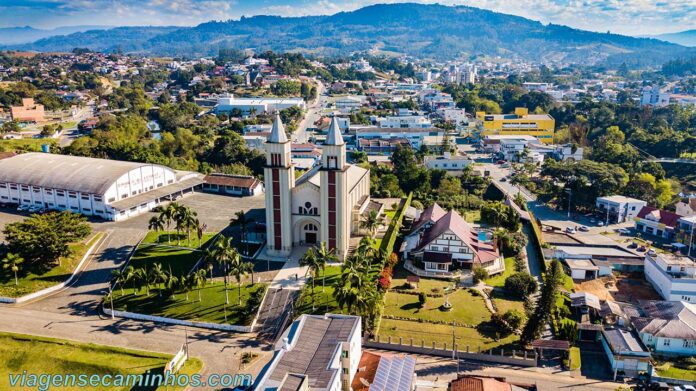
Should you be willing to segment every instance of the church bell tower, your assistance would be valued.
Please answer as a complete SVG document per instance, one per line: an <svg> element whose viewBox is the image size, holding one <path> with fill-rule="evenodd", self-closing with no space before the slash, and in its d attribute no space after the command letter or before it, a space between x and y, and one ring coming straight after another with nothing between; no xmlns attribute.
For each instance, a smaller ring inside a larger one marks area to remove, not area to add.
<svg viewBox="0 0 696 391"><path fill-rule="evenodd" d="M292 234L291 207L291 190L295 184L294 168L291 163L291 143L286 134L280 115L276 113L272 128L271 134L265 145L266 153L266 164L264 168L265 196L266 230L269 256L287 256L291 254L293 241Z"/></svg>
<svg viewBox="0 0 696 391"><path fill-rule="evenodd" d="M322 152L322 166L320 170L321 212L321 237L328 249L334 249L339 259L344 260L349 246L350 232L350 216L349 195L350 189L347 188L347 180L346 147L339 128L337 118L333 116Z"/></svg>

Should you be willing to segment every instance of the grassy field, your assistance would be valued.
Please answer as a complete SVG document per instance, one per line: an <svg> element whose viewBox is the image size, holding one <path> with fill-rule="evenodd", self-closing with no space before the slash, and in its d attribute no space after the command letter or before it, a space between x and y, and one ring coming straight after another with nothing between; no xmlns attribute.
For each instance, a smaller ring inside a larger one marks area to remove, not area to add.
<svg viewBox="0 0 696 391"><path fill-rule="evenodd" d="M7 333L0 333L0 366L6 374L0 377L0 389L5 390L14 389L10 387L8 373L20 373L25 372L39 374L125 374L143 374L149 370L153 373L161 373L166 363L170 360L172 356L160 353L140 351L92 344L86 344L57 339ZM190 358L182 368L180 373L189 375L197 373L202 369L202 362L195 358ZM135 390L140 388L130 386L121 388L117 387L89 387L90 390ZM87 389L76 387L62 387L61 390L74 391ZM184 387L169 387L169 390L182 390ZM165 387L161 387L156 390L164 391Z"/></svg>
<svg viewBox="0 0 696 391"><path fill-rule="evenodd" d="M420 346L422 340L426 346L431 346L434 341L437 346L441 348L443 343L447 343L448 348L451 348L453 337L453 329L459 350L465 350L467 345L472 352L477 351L479 346L483 351L505 345L513 344L519 339L515 334L502 339L496 340L481 333L476 328L462 327L453 327L449 325L442 325L399 320L387 319L383 318L380 323L379 336L384 342L390 335L392 338L392 342L398 342L398 338L402 337L405 344L410 343L410 338L413 338L414 344Z"/></svg>
<svg viewBox="0 0 696 391"><path fill-rule="evenodd" d="M34 139L31 138L27 139L20 139L0 140L0 151L25 151L40 152L42 144L48 144L55 145L56 141L53 139Z"/></svg>
<svg viewBox="0 0 696 391"><path fill-rule="evenodd" d="M38 272L33 272L23 275L20 274L19 285L15 285L14 275L3 270L0 275L0 296L9 297L18 297L38 291L52 286L67 280L82 259L89 247L98 241L104 235L101 233L97 233L84 242L70 245L72 255L60 259L60 264L46 271ZM20 266L23 268L29 267L25 262Z"/></svg>
<svg viewBox="0 0 696 391"><path fill-rule="evenodd" d="M515 310L519 311L524 314L524 302L516 298L508 296L503 289L498 288L491 291L491 298L495 306L499 313L503 313L509 310Z"/></svg>
<svg viewBox="0 0 696 391"><path fill-rule="evenodd" d="M179 276L188 274L202 255L200 251L193 251L188 249L172 247L156 245L140 245L128 265L134 268L150 267L153 263L161 263L164 270L171 270L173 274Z"/></svg>
<svg viewBox="0 0 696 391"><path fill-rule="evenodd" d="M149 231L141 243L150 244L159 244L192 248L198 248L208 243L209 240L213 238L216 234L207 232L204 233L201 241L199 241L197 235L192 232L190 244L187 238L186 232L182 232L177 235L176 231L163 231L161 232Z"/></svg>
<svg viewBox="0 0 696 391"><path fill-rule="evenodd" d="M483 322L490 320L490 313L486 307L482 298L474 296L465 289L459 289L448 296L450 302L453 306L450 311L443 311L439 309L445 301L445 297L428 297L424 307L420 308L418 295L398 293L391 291L385 295L385 302L384 315L389 315L397 317L433 321L440 321L475 326Z"/></svg>
<svg viewBox="0 0 696 391"><path fill-rule="evenodd" d="M334 290L334 285L340 277L341 271L340 266L328 266L325 271L326 275L324 280L325 286L322 293L322 278L320 277L315 281L314 302L314 312L312 309L312 304L311 281L308 281L302 289L301 295L298 301L297 307L297 311L302 314L314 314L339 313L343 312L339 308L333 296Z"/></svg>
<svg viewBox="0 0 696 391"><path fill-rule="evenodd" d="M132 288L125 289L122 296L120 289L114 290L114 309L144 314L185 320L242 325L248 325L254 316L246 316L247 301L252 293L266 288L266 284L257 283L253 285L247 284L242 284L242 305L238 306L238 290L233 278L228 286L229 306L225 309L225 296L224 283L216 282L200 289L201 302L198 298L199 293L197 289L192 290L188 295L188 301L184 292L178 292L170 297L160 296L157 288L151 287L149 297L142 288L135 296Z"/></svg>
<svg viewBox="0 0 696 391"><path fill-rule="evenodd" d="M481 221L481 214L480 210L473 210L471 211L466 211L463 217L467 222L472 223L480 223Z"/></svg>
<svg viewBox="0 0 696 391"><path fill-rule="evenodd" d="M515 268L515 264L514 257L506 257L505 260L505 271L502 273L491 277L483 281L488 285L494 287L504 287L505 279L516 272Z"/></svg>
<svg viewBox="0 0 696 391"><path fill-rule="evenodd" d="M696 382L696 370L690 369L679 368L674 365L674 363L667 361L658 361L655 366L658 376L663 377L671 378L694 381Z"/></svg>
<svg viewBox="0 0 696 391"><path fill-rule="evenodd" d="M454 286L454 282L445 280L425 278L421 278L418 287L420 291L431 293L439 290L440 294L446 287L450 287ZM406 277L411 274L411 273L404 269L401 263L400 263L395 266L393 275L392 284L391 283L392 288L405 288L406 284Z"/></svg>

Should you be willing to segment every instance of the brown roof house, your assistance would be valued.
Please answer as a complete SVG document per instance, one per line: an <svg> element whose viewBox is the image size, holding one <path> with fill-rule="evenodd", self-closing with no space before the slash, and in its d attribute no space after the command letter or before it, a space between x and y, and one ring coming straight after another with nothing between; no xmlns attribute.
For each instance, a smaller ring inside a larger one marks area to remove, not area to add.
<svg viewBox="0 0 696 391"><path fill-rule="evenodd" d="M35 122L33 123L43 122L45 119L44 110L44 106L40 104L35 103L33 98L22 98L22 106L11 106L10 112L12 120L19 122Z"/></svg>
<svg viewBox="0 0 696 391"><path fill-rule="evenodd" d="M410 234L405 237L401 250L405 259L407 259L406 266L413 273L423 276L449 278L460 275L470 276L473 267L484 267L490 275L501 273L505 270L503 258L494 243L489 242L484 234L477 231L454 210L445 212L436 202L422 213Z"/></svg>
<svg viewBox="0 0 696 391"><path fill-rule="evenodd" d="M203 190L207 192L213 192L227 195L240 196L253 196L263 194L264 190L264 183L258 179L251 176L230 175L214 173L204 177Z"/></svg>

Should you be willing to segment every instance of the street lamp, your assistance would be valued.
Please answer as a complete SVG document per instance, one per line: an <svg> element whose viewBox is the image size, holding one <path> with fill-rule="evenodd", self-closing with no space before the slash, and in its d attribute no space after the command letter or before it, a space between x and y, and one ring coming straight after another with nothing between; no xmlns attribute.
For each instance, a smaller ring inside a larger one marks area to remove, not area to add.
<svg viewBox="0 0 696 391"><path fill-rule="evenodd" d="M568 200L568 209L567 216L570 221L571 217L571 207L572 189L570 188L568 189L566 189L566 191L569 195Z"/></svg>

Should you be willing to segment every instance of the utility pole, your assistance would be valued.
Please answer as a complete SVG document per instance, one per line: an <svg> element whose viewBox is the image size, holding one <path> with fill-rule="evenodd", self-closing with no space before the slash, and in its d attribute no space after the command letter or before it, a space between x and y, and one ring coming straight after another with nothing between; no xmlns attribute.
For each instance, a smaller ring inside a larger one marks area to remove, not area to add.
<svg viewBox="0 0 696 391"><path fill-rule="evenodd" d="M687 255L689 258L691 255L691 251L693 244L693 239L694 227L696 224L696 220L692 222L691 223L691 230L690 234L689 245Z"/></svg>
<svg viewBox="0 0 696 391"><path fill-rule="evenodd" d="M571 217L571 203L572 193L572 189L568 188L567 191L569 195L568 202L568 209L567 216L569 220Z"/></svg>
<svg viewBox="0 0 696 391"><path fill-rule="evenodd" d="M114 313L113 294L112 287L110 283L109 286L109 291L111 310L111 317L113 321L115 318ZM693 233L693 228L692 231Z"/></svg>

